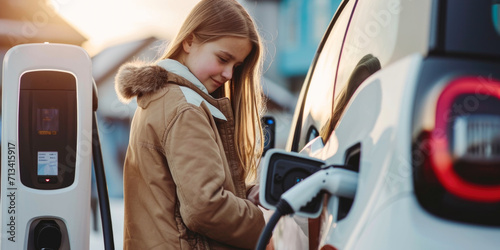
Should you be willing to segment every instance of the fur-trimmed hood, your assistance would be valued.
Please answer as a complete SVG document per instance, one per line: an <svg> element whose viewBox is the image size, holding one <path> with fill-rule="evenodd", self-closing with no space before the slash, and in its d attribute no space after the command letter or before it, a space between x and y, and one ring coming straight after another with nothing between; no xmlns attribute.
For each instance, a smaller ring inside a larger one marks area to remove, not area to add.
<svg viewBox="0 0 500 250"><path fill-rule="evenodd" d="M149 64L142 62L133 62L122 65L119 69L115 79L115 90L120 100L125 103L130 102L133 98L152 93L162 88L169 82L185 82L186 80L193 84L205 93L208 94L207 90L203 85L189 70L189 69L177 61L168 59L157 62L157 64Z"/></svg>
<svg viewBox="0 0 500 250"><path fill-rule="evenodd" d="M139 62L134 62L132 63L128 63L121 66L115 78L115 90L120 100L125 103L129 102L135 97L154 92L163 87L167 81L169 72L157 65L147 64Z"/></svg>

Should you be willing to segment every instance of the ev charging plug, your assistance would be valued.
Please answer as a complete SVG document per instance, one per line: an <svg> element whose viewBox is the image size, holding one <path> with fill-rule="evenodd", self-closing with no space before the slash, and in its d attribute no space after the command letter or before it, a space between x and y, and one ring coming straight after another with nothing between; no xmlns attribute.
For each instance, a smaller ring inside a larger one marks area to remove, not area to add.
<svg viewBox="0 0 500 250"><path fill-rule="evenodd" d="M298 211L315 197L322 191L328 192L330 195L349 198L353 198L356 192L358 181L358 173L346 169L338 168L331 166L318 171L297 184L284 193L276 206L276 210L270 219L260 236L256 249L261 250L265 249L272 235L272 231L278 222L280 217L285 215L294 213Z"/></svg>
<svg viewBox="0 0 500 250"><path fill-rule="evenodd" d="M349 198L353 198L356 191L358 181L358 173L348 170L339 168L329 167L330 168L323 169L310 176L291 188L281 196L281 199L286 201L290 205L294 212L299 211L300 208L304 206L309 202L321 191L325 191L332 195Z"/></svg>

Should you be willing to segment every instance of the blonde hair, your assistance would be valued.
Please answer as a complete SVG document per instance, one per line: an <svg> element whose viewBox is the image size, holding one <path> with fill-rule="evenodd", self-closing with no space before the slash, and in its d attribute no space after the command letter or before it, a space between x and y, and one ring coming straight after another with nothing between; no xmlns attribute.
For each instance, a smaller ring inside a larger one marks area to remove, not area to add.
<svg viewBox="0 0 500 250"><path fill-rule="evenodd" d="M181 27L176 37L171 42L160 60L167 59L179 59L182 52L182 45L183 41L192 37L201 43L205 43L229 36L248 38L252 45L252 50L241 65L234 70L232 79L222 87L212 93L215 98L227 97L231 100L235 122L235 147L241 164L244 170L243 178L247 180L255 179L260 158L263 148L263 136L260 119L263 109L262 88L260 82L262 70L262 63L263 49L261 40L256 27L251 17L245 9L236 0L201 0L192 10Z"/></svg>

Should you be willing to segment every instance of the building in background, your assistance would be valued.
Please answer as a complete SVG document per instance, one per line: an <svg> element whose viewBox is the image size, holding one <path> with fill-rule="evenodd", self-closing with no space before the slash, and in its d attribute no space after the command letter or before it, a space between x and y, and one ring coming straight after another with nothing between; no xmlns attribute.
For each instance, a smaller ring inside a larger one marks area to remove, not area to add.
<svg viewBox="0 0 500 250"><path fill-rule="evenodd" d="M341 0L241 0L242 4L247 8L256 21L261 31L261 34L267 47L267 52L265 64L267 69L265 76L284 86L294 93L298 94L317 49L320 41L334 14L340 4Z"/></svg>
<svg viewBox="0 0 500 250"><path fill-rule="evenodd" d="M50 6L48 1L42 0L24 0L20 1L8 0L0 0L0 62L2 62L6 52L12 47L20 44L31 43L39 43L43 42L71 44L81 46L87 39L66 21L55 12L53 6ZM1 69L0 71L0 83L1 81Z"/></svg>
<svg viewBox="0 0 500 250"><path fill-rule="evenodd" d="M4 50L19 44L43 42L62 43L78 45L82 45L87 39L66 21L56 13L53 6L51 6L49 1L41 0L25 0L21 1L5 0L0 0L0 47Z"/></svg>

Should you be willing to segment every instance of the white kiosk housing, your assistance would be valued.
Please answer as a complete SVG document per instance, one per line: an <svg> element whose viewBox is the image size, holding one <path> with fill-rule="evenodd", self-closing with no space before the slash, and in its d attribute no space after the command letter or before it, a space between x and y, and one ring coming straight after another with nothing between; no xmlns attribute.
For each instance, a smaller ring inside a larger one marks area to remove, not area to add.
<svg viewBox="0 0 500 250"><path fill-rule="evenodd" d="M10 49L4 57L2 86L1 183L1 249L88 249L90 229L90 201L92 146L92 90L93 86L91 61L86 51L78 46L46 43L20 45Z"/></svg>

